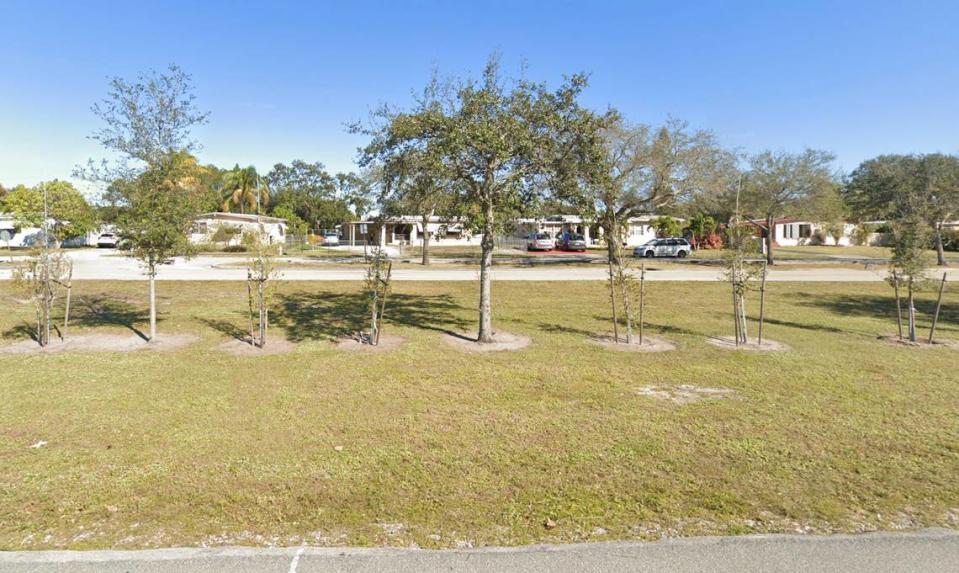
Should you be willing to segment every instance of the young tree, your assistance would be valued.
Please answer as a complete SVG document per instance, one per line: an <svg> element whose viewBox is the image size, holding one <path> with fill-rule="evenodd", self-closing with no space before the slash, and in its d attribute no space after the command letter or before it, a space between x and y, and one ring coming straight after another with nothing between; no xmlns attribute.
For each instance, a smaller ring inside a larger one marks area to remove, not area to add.
<svg viewBox="0 0 959 573"><path fill-rule="evenodd" d="M384 315L388 297L391 291L391 277L392 263L389 259L388 254L380 247L376 247L367 255L367 267L364 284L370 311L370 330L366 342L372 345L378 345L380 339L382 319Z"/></svg>
<svg viewBox="0 0 959 573"><path fill-rule="evenodd" d="M199 211L200 188L196 160L184 152L171 154L170 159L158 161L143 172L129 185L125 186L127 207L121 215L117 224L122 244L129 250L129 254L140 262L148 278L150 315L149 342L156 338L156 276L159 267L173 262L175 256L189 254L193 251L187 235Z"/></svg>
<svg viewBox="0 0 959 573"><path fill-rule="evenodd" d="M266 347L269 321L269 312L279 273L274 260L279 253L280 244L272 244L264 230L260 227L257 231L245 234L243 238L243 243L247 248L249 255L247 263L247 279L250 337L250 344L260 348ZM256 317L254 325L254 314Z"/></svg>
<svg viewBox="0 0 959 573"><path fill-rule="evenodd" d="M206 122L209 114L196 108L191 77L172 64L165 73L150 72L138 75L134 82L118 78L111 80L111 89L105 100L93 106L92 111L105 125L91 137L120 158L113 166L104 160L98 167L91 159L86 168L77 170L77 175L107 183L119 182L118 189L123 198L124 211L119 219L120 233L132 256L142 263L149 280L150 306L150 341L156 337L155 281L157 266L171 262L175 255L190 252L186 235L205 197L201 183L202 171L190 153L199 147L190 132L193 128Z"/></svg>
<svg viewBox="0 0 959 573"><path fill-rule="evenodd" d="M825 187L834 185L836 178L831 166L835 156L825 151L807 149L800 153L775 152L765 151L751 157L749 161L749 171L746 176L742 199L746 212L761 216L764 220L766 256L768 264L774 265L775 219L801 209L808 199Z"/></svg>
<svg viewBox="0 0 959 573"><path fill-rule="evenodd" d="M50 343L53 324L53 310L57 300L66 292L63 327L60 331L60 338L65 340L70 310L70 295L72 288L72 261L59 249L53 250L43 247L38 255L29 258L13 270L13 281L15 286L26 293L34 304L36 320L36 340L42 348Z"/></svg>
<svg viewBox="0 0 959 573"><path fill-rule="evenodd" d="M579 109L577 98L587 84L583 75L572 76L558 90L550 91L543 85L526 80L504 81L500 73L498 60L494 57L489 60L480 81L466 81L458 88L450 110L432 109L397 115L374 134L373 142L366 148L362 164L384 162L410 148L429 148L429 153L441 158L450 175L449 186L455 194L453 201L461 207L471 226L482 233L480 270L479 343L493 343L492 314L491 271L495 234L503 229L504 215L515 213L529 207L548 193L545 183L549 178L564 139L561 135Z"/></svg>
<svg viewBox="0 0 959 573"><path fill-rule="evenodd" d="M928 223L919 213L914 212L896 220L892 227L895 240L892 250L889 281L898 290L904 287L906 292L908 323L908 339L913 343L917 342L916 313L913 295L928 284L928 262L925 252L929 244L930 234ZM897 307L897 314L901 312Z"/></svg>
<svg viewBox="0 0 959 573"><path fill-rule="evenodd" d="M626 124L614 111L603 115L581 114L578 129L580 140L574 160L566 163L565 176L566 187L586 189L588 195L586 216L597 220L605 238L606 246L614 337L618 340L618 300L624 311L627 324L632 322L632 308L622 296L623 288L616 288L617 277L626 275L622 250L624 242L623 231L630 218L668 208L693 196L717 193L731 178L735 170L735 157L720 147L712 133L707 131L690 131L686 123L673 118L656 130L647 126Z"/></svg>
<svg viewBox="0 0 959 573"><path fill-rule="evenodd" d="M734 212L727 227L727 234L729 241L729 248L724 257L725 275L731 286L732 294L735 344L739 346L749 342L745 301L746 294L752 289L756 277L762 277L764 290L766 269L765 265L759 267L752 258L757 253L752 233L752 224L743 220L740 214L739 194L737 190ZM764 316L761 312L758 343L761 344L762 322Z"/></svg>

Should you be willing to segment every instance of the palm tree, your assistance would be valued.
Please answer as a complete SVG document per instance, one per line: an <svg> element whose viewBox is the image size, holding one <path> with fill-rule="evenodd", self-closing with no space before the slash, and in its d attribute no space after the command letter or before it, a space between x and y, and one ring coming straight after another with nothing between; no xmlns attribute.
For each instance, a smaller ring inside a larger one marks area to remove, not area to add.
<svg viewBox="0 0 959 573"><path fill-rule="evenodd" d="M260 177L253 166L241 168L237 165L224 175L223 190L225 194L222 205L222 210L228 213L231 209L231 205L240 207L241 213L245 213L246 208L257 211L269 203L269 190L266 184Z"/></svg>

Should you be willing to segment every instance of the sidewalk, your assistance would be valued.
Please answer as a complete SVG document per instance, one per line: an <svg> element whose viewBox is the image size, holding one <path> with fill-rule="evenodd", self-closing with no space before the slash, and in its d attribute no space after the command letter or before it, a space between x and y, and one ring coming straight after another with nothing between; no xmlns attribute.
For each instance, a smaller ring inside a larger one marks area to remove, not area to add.
<svg viewBox="0 0 959 573"><path fill-rule="evenodd" d="M38 552L0 552L0 573L90 572L115 573L171 573L175 572L230 573L274 572L281 573L388 572L406 573L447 572L635 572L780 572L907 573L946 572L959 570L959 531L930 529L915 532L825 536L770 535L676 539L653 542L620 542L442 551L407 549L315 548L279 548L165 549L140 551Z"/></svg>

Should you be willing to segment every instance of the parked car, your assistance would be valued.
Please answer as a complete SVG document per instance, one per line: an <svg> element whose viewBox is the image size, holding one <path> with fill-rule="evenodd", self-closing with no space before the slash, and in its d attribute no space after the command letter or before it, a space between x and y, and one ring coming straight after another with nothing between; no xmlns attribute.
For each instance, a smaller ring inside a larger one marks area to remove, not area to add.
<svg viewBox="0 0 959 573"><path fill-rule="evenodd" d="M654 257L674 257L683 258L689 255L692 249L688 241L683 238L663 238L653 240L634 249L634 256L651 258Z"/></svg>
<svg viewBox="0 0 959 573"><path fill-rule="evenodd" d="M576 251L585 252L587 248L587 244L584 236L576 233L564 233L556 239L556 248L565 251Z"/></svg>
<svg viewBox="0 0 959 573"><path fill-rule="evenodd" d="M103 233L98 236L97 242L97 248L117 248L118 244L118 237L113 233Z"/></svg>
<svg viewBox="0 0 959 573"><path fill-rule="evenodd" d="M334 231L324 231L322 234L321 244L324 246L339 246L339 238L338 234Z"/></svg>
<svg viewBox="0 0 959 573"><path fill-rule="evenodd" d="M554 249L554 241L547 233L532 233L527 236L527 250L530 251L544 250L548 251Z"/></svg>

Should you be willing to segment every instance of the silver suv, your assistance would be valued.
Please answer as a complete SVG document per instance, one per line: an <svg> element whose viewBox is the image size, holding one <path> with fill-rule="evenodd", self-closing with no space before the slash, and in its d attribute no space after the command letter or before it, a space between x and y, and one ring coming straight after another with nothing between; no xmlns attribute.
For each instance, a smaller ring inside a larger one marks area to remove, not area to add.
<svg viewBox="0 0 959 573"><path fill-rule="evenodd" d="M682 238L664 238L653 240L634 249L634 256L650 258L655 257L674 257L683 258L689 255L691 251L691 246L687 240Z"/></svg>

